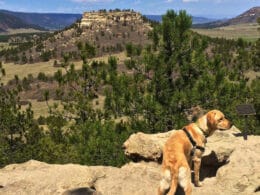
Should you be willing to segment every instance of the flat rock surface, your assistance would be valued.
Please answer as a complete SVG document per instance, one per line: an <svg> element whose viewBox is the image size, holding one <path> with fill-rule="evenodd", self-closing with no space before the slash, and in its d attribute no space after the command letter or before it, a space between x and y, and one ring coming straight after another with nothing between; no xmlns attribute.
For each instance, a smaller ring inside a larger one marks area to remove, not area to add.
<svg viewBox="0 0 260 195"><path fill-rule="evenodd" d="M151 195L156 194L160 178L160 165L156 162L148 162L128 163L120 168L100 166L83 166L75 164L57 165L52 165L32 160L25 163L8 165L0 170L0 194L17 194L21 195L36 194L88 194L111 195ZM204 156L202 169L205 173L203 177L203 187L193 187L193 195L238 195L243 195L258 194L260 185L260 136L249 136L248 141L244 141L242 137L234 137L235 131L230 132L218 132L208 140L207 148ZM71 193L78 189L88 189L81 193ZM212 169L212 173L207 173L207 171ZM91 188L95 189L94 193L88 191L94 191ZM215 158L207 157L211 155Z"/></svg>

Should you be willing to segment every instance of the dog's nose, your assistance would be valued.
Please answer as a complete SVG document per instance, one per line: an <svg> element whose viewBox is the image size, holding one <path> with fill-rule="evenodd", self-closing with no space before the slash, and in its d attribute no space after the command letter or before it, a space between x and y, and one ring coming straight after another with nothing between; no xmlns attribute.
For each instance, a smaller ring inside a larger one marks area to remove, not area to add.
<svg viewBox="0 0 260 195"><path fill-rule="evenodd" d="M227 121L228 121L230 126L233 126L233 123L229 117L225 117Z"/></svg>

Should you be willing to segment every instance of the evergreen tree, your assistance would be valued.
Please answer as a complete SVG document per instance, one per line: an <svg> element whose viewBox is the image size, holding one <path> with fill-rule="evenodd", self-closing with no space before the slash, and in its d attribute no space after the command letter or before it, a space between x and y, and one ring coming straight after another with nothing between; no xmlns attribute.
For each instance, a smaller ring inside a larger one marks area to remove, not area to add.
<svg viewBox="0 0 260 195"><path fill-rule="evenodd" d="M11 89L5 88L1 82L0 91L0 128L1 132L0 137L0 166L3 166L7 164L14 163L23 162L32 158L37 159L38 157L39 146L38 142L42 136L41 130L35 122L33 118L33 113L30 106L24 111L21 110L21 106L19 104L20 98L17 96L20 89L19 87ZM2 78L6 74L2 67L2 63L0 63L0 83Z"/></svg>

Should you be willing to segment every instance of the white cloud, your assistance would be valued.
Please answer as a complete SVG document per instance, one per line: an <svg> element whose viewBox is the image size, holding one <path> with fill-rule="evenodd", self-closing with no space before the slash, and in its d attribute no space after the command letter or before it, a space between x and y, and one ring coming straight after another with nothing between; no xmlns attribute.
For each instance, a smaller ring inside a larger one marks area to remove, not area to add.
<svg viewBox="0 0 260 195"><path fill-rule="evenodd" d="M167 0L164 2L169 3L173 2L173 0Z"/></svg>
<svg viewBox="0 0 260 195"><path fill-rule="evenodd" d="M115 0L72 0L70 1L81 3L105 3L112 2Z"/></svg>
<svg viewBox="0 0 260 195"><path fill-rule="evenodd" d="M141 4L141 0L135 0L133 4L136 5L137 5Z"/></svg>
<svg viewBox="0 0 260 195"><path fill-rule="evenodd" d="M0 5L4 5L6 3L2 0L0 0Z"/></svg>
<svg viewBox="0 0 260 195"><path fill-rule="evenodd" d="M200 0L181 0L185 3L192 2L198 2Z"/></svg>

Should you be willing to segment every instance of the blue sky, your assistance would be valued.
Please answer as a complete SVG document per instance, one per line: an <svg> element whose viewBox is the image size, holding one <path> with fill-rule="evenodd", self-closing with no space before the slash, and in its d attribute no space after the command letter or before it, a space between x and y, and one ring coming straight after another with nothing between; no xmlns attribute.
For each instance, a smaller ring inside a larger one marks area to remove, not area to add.
<svg viewBox="0 0 260 195"><path fill-rule="evenodd" d="M140 12L144 14L164 14L168 9L172 9L176 10L185 9L190 14L196 16L202 16L212 18L230 18L236 16L250 8L256 6L260 6L260 0L159 0L93 0L0 0L0 9L4 9L16 11L31 12L47 12L70 13L82 13L86 11L102 9L127 8L133 9Z"/></svg>

